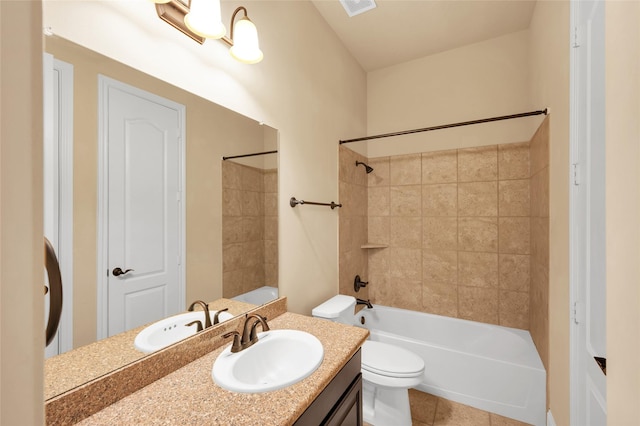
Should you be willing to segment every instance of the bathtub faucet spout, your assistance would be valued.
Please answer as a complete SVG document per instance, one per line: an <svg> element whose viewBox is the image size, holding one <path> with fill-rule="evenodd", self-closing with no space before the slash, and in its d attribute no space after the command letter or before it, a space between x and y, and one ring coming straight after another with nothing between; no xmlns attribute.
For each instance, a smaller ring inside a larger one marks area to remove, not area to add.
<svg viewBox="0 0 640 426"><path fill-rule="evenodd" d="M358 298L356 298L356 304L359 305L361 304L366 305L368 309L372 309L373 307L369 300L365 300Z"/></svg>

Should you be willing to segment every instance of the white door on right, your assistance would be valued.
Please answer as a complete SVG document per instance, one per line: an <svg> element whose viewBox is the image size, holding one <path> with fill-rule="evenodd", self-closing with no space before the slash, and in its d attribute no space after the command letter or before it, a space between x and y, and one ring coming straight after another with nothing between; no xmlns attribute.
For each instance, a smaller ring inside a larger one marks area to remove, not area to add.
<svg viewBox="0 0 640 426"><path fill-rule="evenodd" d="M607 421L606 402L606 244L605 211L605 48L604 1L573 1L574 37L572 49L572 117L574 121L572 148L572 161L574 165L574 175L572 183L572 293L574 304L572 339L572 407L571 424L578 426L605 426Z"/></svg>

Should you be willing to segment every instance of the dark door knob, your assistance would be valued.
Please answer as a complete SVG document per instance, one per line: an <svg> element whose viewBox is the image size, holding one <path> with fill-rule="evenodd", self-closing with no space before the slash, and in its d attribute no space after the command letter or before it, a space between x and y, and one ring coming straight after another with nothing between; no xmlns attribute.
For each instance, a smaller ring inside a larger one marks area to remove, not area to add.
<svg viewBox="0 0 640 426"><path fill-rule="evenodd" d="M132 271L135 271L132 269L127 269L123 271L120 267L117 267L113 269L112 274L117 277L118 276L126 274Z"/></svg>

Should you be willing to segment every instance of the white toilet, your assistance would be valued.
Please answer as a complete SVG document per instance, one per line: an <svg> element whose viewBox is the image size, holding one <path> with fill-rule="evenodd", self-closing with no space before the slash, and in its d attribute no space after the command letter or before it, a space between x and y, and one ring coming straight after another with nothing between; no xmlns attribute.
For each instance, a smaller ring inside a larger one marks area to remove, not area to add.
<svg viewBox="0 0 640 426"><path fill-rule="evenodd" d="M364 421L375 426L412 426L409 402L408 389L419 384L424 370L424 361L411 351L382 342L366 340L362 348L363 406ZM343 295L337 295L312 310L312 316L350 325L356 325L354 313L356 302L355 297Z"/></svg>

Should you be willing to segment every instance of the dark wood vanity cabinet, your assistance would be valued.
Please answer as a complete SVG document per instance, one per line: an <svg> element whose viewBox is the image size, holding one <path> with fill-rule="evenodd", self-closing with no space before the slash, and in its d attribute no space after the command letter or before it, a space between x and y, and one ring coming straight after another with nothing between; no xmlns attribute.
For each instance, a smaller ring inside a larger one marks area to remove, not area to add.
<svg viewBox="0 0 640 426"><path fill-rule="evenodd" d="M293 425L298 426L359 426L363 425L362 399L361 356L361 350L359 349L322 392Z"/></svg>

